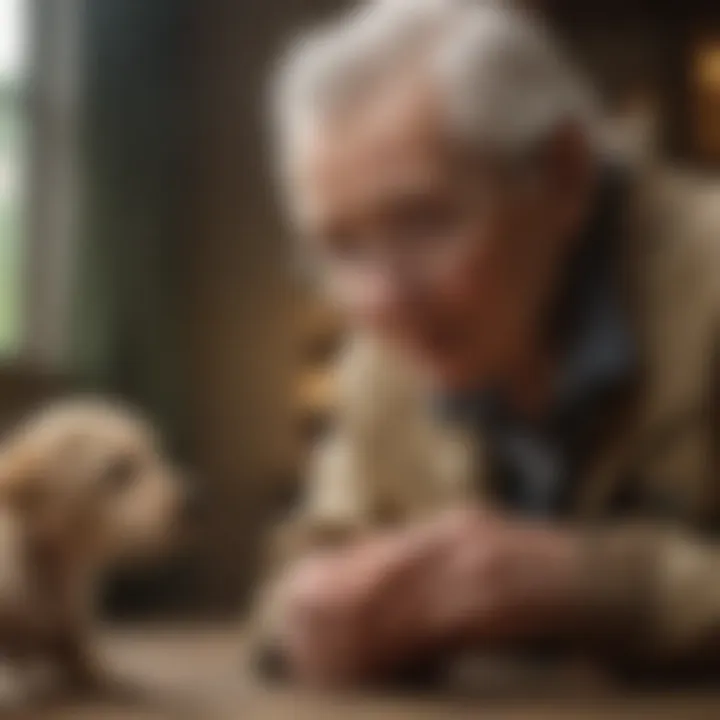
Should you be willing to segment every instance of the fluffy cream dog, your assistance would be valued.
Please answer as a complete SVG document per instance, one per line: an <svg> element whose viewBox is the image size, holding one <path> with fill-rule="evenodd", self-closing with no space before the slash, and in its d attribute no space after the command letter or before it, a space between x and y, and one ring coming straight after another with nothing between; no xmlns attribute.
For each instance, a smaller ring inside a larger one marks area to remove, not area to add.
<svg viewBox="0 0 720 720"><path fill-rule="evenodd" d="M94 687L98 678L88 636L101 572L118 559L159 550L171 536L186 497L176 473L162 455L152 429L131 411L103 401L91 399L62 402L40 413L11 434L0 447L0 659L7 658L18 668L39 662L52 664L64 680L79 689Z"/></svg>

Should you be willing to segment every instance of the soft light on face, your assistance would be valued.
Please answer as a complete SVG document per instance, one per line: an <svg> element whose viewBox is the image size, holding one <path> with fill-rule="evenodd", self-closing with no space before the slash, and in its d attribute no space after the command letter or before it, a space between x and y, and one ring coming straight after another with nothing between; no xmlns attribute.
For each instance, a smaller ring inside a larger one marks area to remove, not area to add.
<svg viewBox="0 0 720 720"><path fill-rule="evenodd" d="M331 295L346 311L351 322L402 348L444 385L455 387L482 384L500 373L522 353L535 329L540 290L558 230L558 216L550 199L507 169L472 151L460 148L447 137L438 99L431 86L420 77L403 77L401 81L390 83L344 113L327 119L303 148L293 186L307 244L320 263Z"/></svg>

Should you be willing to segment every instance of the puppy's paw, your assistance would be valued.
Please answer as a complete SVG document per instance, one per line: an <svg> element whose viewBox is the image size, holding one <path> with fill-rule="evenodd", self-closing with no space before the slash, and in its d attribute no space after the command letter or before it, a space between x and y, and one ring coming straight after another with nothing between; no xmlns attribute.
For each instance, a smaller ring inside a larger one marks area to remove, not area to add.
<svg viewBox="0 0 720 720"><path fill-rule="evenodd" d="M26 673L21 672L9 663L0 662L0 717L4 717L4 713L21 708L29 704L33 698L35 688Z"/></svg>
<svg viewBox="0 0 720 720"><path fill-rule="evenodd" d="M277 644L269 642L264 642L250 649L249 665L252 673L264 681L272 683L283 683L288 681L291 675L289 665L281 647Z"/></svg>

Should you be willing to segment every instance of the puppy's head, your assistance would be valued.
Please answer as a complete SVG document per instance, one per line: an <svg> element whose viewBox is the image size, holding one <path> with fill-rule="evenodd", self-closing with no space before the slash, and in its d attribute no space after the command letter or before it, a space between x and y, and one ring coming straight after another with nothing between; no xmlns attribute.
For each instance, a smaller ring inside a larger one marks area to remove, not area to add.
<svg viewBox="0 0 720 720"><path fill-rule="evenodd" d="M147 554L161 549L172 535L185 501L185 490L177 472L164 458L153 430L144 420L125 408L98 400L64 401L37 415L15 432L0 449L0 501L17 513L29 536L55 544L55 548L71 555L81 555L100 563L123 557Z"/></svg>

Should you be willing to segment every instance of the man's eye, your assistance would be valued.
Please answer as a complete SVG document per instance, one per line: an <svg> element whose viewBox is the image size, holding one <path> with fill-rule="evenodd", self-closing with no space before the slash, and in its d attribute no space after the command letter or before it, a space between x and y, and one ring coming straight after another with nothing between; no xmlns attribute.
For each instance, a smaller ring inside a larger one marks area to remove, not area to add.
<svg viewBox="0 0 720 720"><path fill-rule="evenodd" d="M130 456L120 456L112 460L103 473L102 480L103 487L110 492L119 492L130 486L137 476L139 468L135 459Z"/></svg>

